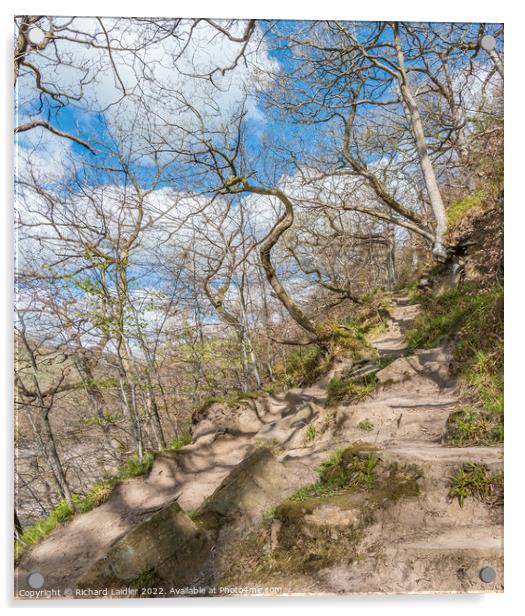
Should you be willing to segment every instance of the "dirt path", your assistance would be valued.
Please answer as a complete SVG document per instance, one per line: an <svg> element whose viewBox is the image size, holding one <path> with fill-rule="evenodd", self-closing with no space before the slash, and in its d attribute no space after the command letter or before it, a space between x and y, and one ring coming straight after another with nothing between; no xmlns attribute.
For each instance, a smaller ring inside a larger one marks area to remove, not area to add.
<svg viewBox="0 0 525 616"><path fill-rule="evenodd" d="M382 355L397 358L377 375L382 386L369 400L355 405L338 407L334 424L314 445L285 452L284 458L296 457L313 466L326 458L326 450L359 442L369 443L377 448L382 459L402 464L415 464L422 469L421 494L417 499L407 499L387 508L379 522L367 528L367 538L362 548L370 550L355 566L330 567L318 574L319 587L328 593L441 592L462 592L499 591L503 589L503 522L501 509L488 506L472 498L467 498L462 507L448 496L452 476L462 464L472 462L484 465L496 473L502 472L503 447L449 447L444 442L447 420L458 404L454 380L450 375L450 354L443 348L417 351L409 355L405 332L417 315L419 307L408 304L407 297L395 298L392 322L387 332L372 342ZM488 585L479 580L479 570L490 565L496 572L496 579ZM289 581L284 591L296 592L295 582ZM315 578L301 583L315 588Z"/></svg>
<svg viewBox="0 0 525 616"><path fill-rule="evenodd" d="M395 510L394 520L384 521L380 533L389 533L388 556L406 563L387 582L373 559L364 563L358 571L333 570L325 576L321 587L332 592L357 592L378 587L378 592L421 589L407 573L407 566L418 577L418 558L438 568L439 562L468 552L469 557L500 563L502 553L502 525L486 510L470 500L461 508L447 499L448 483L453 469L466 460L499 467L502 461L502 448L448 448L442 441L448 417L457 404L454 382L449 373L450 356L443 348L421 351L408 356L404 333L417 315L418 307L409 304L405 297L394 298L392 322L387 332L372 342L382 355L396 359L378 374L381 386L370 399L355 405L338 407L328 425L325 406L327 378L316 385L246 402L235 408L213 406L195 426L193 443L172 454L158 454L148 477L128 481L118 486L104 504L90 512L75 516L72 521L56 529L45 540L25 552L17 570L17 590L28 588L27 575L38 570L45 578L45 588L74 588L77 580L107 553L108 548L161 508L175 501L187 512L195 512L234 469L262 444L276 449L278 462L289 467L288 474L295 479L298 488L305 484L318 464L335 448L359 441L372 444L390 459L420 464L425 470L424 498ZM309 443L304 432L309 424L315 425L318 436ZM454 586L448 573L441 582ZM494 588L501 587L502 579L499 572ZM337 365L338 372L344 373L345 363Z"/></svg>
<svg viewBox="0 0 525 616"><path fill-rule="evenodd" d="M28 549L23 555L15 573L15 591L30 590L27 579L31 572L39 572L45 577L45 587L64 590L74 588L76 580L106 553L109 547L163 507L175 501L188 513L198 509L235 467L261 444L274 442L285 434L285 439L303 426L293 426L297 420L296 408L305 404L323 404L326 393L320 386L301 389L295 389L242 406L237 421L232 422L231 413L224 417L224 428L218 418L201 422L194 434L194 442L173 454L157 454L151 471L147 477L127 481L119 485L104 504L89 512L75 516L71 521L59 526L44 540Z"/></svg>

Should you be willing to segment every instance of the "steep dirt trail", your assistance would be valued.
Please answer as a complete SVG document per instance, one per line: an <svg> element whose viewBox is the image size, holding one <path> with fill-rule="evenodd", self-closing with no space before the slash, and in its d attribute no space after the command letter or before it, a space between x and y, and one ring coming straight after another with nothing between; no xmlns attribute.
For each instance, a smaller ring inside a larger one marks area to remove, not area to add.
<svg viewBox="0 0 525 616"><path fill-rule="evenodd" d="M15 572L15 591L30 590L27 580L30 573L39 571L45 578L45 588L68 590L75 587L76 580L88 571L91 566L104 556L110 546L164 507L175 501L187 512L196 511L237 465L264 442L272 442L286 431L298 431L303 425L293 427L297 419L296 409L305 404L323 404L326 396L325 390L317 386L291 389L282 394L272 395L262 401L252 401L242 406L238 421L232 426L231 415L224 417L224 426L217 420L203 420L194 431L193 443L184 447L175 454L159 453L148 476L126 481L115 488L107 501L92 511L75 516L72 520L60 526L41 542L26 550Z"/></svg>
<svg viewBox="0 0 525 616"><path fill-rule="evenodd" d="M394 298L392 318L388 331L372 342L382 356L395 357L393 363L377 373L381 386L371 398L361 403L337 408L330 427L313 444L286 451L280 459L296 458L313 467L326 458L327 451L359 442L372 444L385 462L419 466L422 471L419 497L401 500L393 505L387 505L378 520L366 529L366 538L360 548L366 554L352 565L328 567L315 576L286 581L282 591L294 593L300 588L318 589L323 593L446 592L463 592L498 591L503 589L503 524L501 508L488 506L472 498L466 498L463 507L448 497L452 477L461 465L472 462L485 465L491 472L502 473L503 447L449 447L444 442L447 420L458 404L454 380L450 375L451 357L445 348L421 350L409 355L405 332L417 317L419 306L409 305L407 297ZM479 580L479 571L485 566L494 567L497 579L487 584Z"/></svg>
<svg viewBox="0 0 525 616"><path fill-rule="evenodd" d="M381 385L372 397L358 404L325 409L327 377L311 387L292 389L280 394L247 401L233 407L215 405L202 414L193 429L193 443L172 454L158 454L149 476L128 481L118 486L103 505L57 528L47 538L24 553L17 571L17 590L28 588L27 575L37 570L45 577L45 588L74 588L77 581L108 553L108 549L161 509L175 502L186 512L195 512L252 453L262 446L273 448L276 460L286 480L281 487L280 501L302 486L315 480L315 468L333 449L358 442L368 443L379 449L382 458L406 464L416 463L424 469L424 491L419 501L398 504L374 531L389 537L383 557L398 562L392 574L386 575L374 558L365 559L356 571L334 568L308 584L328 592L375 592L440 589L411 581L426 576L434 566L439 578L439 563L463 553L464 562L500 563L502 555L502 525L489 510L470 500L462 508L448 500L448 487L452 471L464 462L474 461L499 470L502 462L502 449L493 447L450 448L442 442L448 416L458 403L449 371L450 357L444 348L420 351L407 356L407 344L404 333L417 315L418 307L409 304L406 298L396 297L388 332L373 341L380 354L394 358L394 362L376 374ZM454 589L457 580L442 575L443 590ZM257 507L267 510L279 502L274 500L261 500ZM309 425L315 426L316 437L310 441L305 434ZM341 362L335 369L342 374L351 366ZM469 577L461 588L478 588ZM500 570L492 588L499 589L502 583ZM418 562L426 562L428 567L418 574ZM289 592L298 592L297 588L290 586Z"/></svg>

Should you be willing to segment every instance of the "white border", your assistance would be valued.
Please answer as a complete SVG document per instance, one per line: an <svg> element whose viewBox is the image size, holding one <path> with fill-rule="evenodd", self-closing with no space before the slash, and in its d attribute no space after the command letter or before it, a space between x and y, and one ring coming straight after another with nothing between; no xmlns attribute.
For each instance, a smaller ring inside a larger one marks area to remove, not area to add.
<svg viewBox="0 0 525 616"><path fill-rule="evenodd" d="M417 0L358 2L330 0L296 5L278 0L265 0L257 4L239 0L196 0L190 3L163 2L150 0L144 5L127 1L95 0L79 6L63 0L54 0L46 2L5 0L1 8L2 90L2 184L3 194L0 230L0 272L2 319L0 326L0 346L4 359L0 373L0 391L2 395L4 470L1 477L3 548L1 586L3 602L7 609L25 613L35 609L47 611L59 608L96 610L100 613L111 610L150 609L189 611L198 614L210 609L219 615L237 611L280 609L312 615L325 607L336 613L367 614L381 612L394 616L398 614L463 614L470 611L477 614L514 613L514 605L522 605L521 585L525 587L525 575L522 556L524 507L522 495L525 489L525 461L524 457L525 417L522 388L525 377L525 297L524 290L525 174L524 87L525 25L517 2L494 1L438 0L434 3ZM505 593L494 595L323 597L247 599L190 599L186 600L97 602L16 602L12 601L11 531L12 519L12 404L10 393L12 389L12 232L12 20L14 14L36 14L66 15L75 14L211 17L320 19L331 18L360 20L387 19L431 21L485 21L505 23L506 121L505 171L506 175L505 247L506 267L506 433L505 452L506 482L505 559Z"/></svg>

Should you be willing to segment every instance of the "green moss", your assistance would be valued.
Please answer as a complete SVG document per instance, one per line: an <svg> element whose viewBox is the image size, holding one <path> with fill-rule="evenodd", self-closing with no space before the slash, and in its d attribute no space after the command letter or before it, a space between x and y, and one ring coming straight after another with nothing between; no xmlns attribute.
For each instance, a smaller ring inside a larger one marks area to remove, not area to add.
<svg viewBox="0 0 525 616"><path fill-rule="evenodd" d="M225 572L218 586L240 585L245 581L269 582L274 579L278 587L284 574L288 579L293 575L313 574L335 562L350 562L358 558L357 545L362 536L361 530L350 525L345 528L339 528L336 535L327 527L311 528L307 536L303 531L304 513L307 509L288 505L278 508L275 520L279 520L282 524L279 534L279 545L273 550L271 543L271 529L272 521L267 522L263 528L249 535L241 541L231 546L231 551L224 555Z"/></svg>
<svg viewBox="0 0 525 616"><path fill-rule="evenodd" d="M422 477L422 473L418 466L414 464L403 465L393 462L388 467L383 475L378 480L378 487L374 494L376 502L379 506L383 506L385 499L391 502L395 502L403 498L415 497L419 495L420 491L418 481Z"/></svg>
<svg viewBox="0 0 525 616"><path fill-rule="evenodd" d="M479 190L465 197L448 206L446 211L449 230L453 230L465 217L475 210L479 210L482 206L486 197L485 190Z"/></svg>
<svg viewBox="0 0 525 616"><path fill-rule="evenodd" d="M419 468L414 465L407 465L401 466L394 462L385 467L374 448L366 443L356 443L352 447L337 449L316 469L319 474L319 479L316 483L304 486L288 499L285 503L300 503L303 508L307 502L315 503L315 499L323 499L343 494L358 492L374 493L380 501L386 498L392 502L403 496L415 496L420 492L417 482L421 475Z"/></svg>
<svg viewBox="0 0 525 616"><path fill-rule="evenodd" d="M357 444L350 448L336 450L318 469L320 477L317 487L324 482L332 488L326 491L314 489L308 486L280 504L266 516L263 527L230 547L231 551L225 554L223 564L225 572L220 585L239 585L246 581L278 585L284 574L288 579L296 575L314 574L334 563L350 563L360 560L359 546L368 525L374 522L376 509L385 508L385 502L395 502L401 498L416 497L419 493L418 481L421 471L413 465L403 466L393 463L385 465L376 457L372 448L365 444ZM307 523L306 517L322 506L335 507L342 511L351 511L354 523L337 526ZM339 491L335 486L344 486ZM352 484L357 478L357 485Z"/></svg>
<svg viewBox="0 0 525 616"><path fill-rule="evenodd" d="M344 449L338 449L316 469L320 476L316 483L303 487L290 498L291 501L303 501L307 498L314 496L318 497L332 495L343 490L364 490L371 489L374 484L374 471L379 459L367 444Z"/></svg>
<svg viewBox="0 0 525 616"><path fill-rule="evenodd" d="M468 496L474 497L490 504L499 504L502 498L502 479L501 475L492 474L486 466L473 462L469 462L460 467L452 479L448 497L452 499L457 498L461 507L463 507L464 501Z"/></svg>

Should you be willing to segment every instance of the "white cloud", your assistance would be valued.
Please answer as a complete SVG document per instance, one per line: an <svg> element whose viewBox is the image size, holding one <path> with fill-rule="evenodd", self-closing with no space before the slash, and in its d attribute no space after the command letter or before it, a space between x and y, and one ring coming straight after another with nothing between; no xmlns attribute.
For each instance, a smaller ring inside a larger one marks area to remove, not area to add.
<svg viewBox="0 0 525 616"><path fill-rule="evenodd" d="M260 31L257 27L246 48L243 60L235 61L244 44L232 41L205 21L201 21L195 26L191 20L183 20L174 27L175 21L137 21L119 18L103 18L102 22L111 42L112 54L108 53L106 35L96 18L76 17L72 18L52 18L52 25L41 24L55 29L57 38L42 51L28 53L27 60L41 73L43 84L49 91L66 94L74 99L71 103L90 111L104 111L111 122L126 128L126 122L135 121L138 116L142 124L189 123L194 119L184 108L187 101L212 122L226 118L251 89L256 67L271 68L276 65L269 57ZM38 96L33 71L23 67L17 85L17 97L20 121L25 119L22 108ZM237 36L246 28L246 22L238 21L231 24L224 22L217 23ZM250 117L260 120L262 115L250 98L246 107ZM213 82L205 77L213 71ZM123 97L122 85L128 95ZM235 70L228 70L235 64Z"/></svg>

